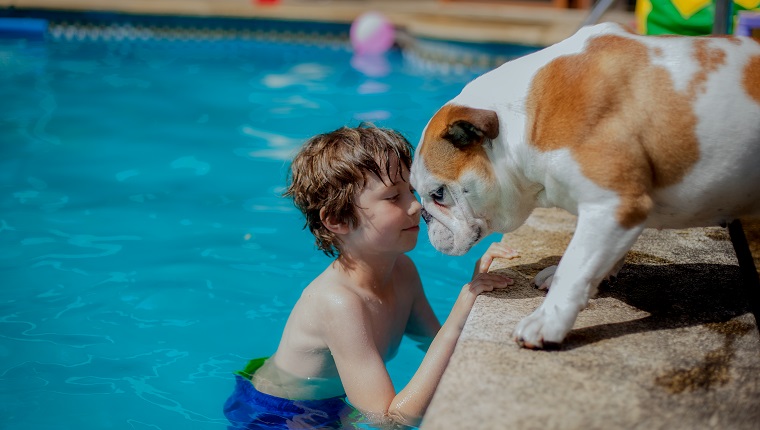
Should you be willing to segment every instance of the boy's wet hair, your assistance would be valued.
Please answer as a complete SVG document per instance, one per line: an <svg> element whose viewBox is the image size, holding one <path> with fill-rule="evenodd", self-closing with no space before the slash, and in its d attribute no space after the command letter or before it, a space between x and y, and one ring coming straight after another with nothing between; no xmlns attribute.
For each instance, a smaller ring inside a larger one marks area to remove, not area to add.
<svg viewBox="0 0 760 430"><path fill-rule="evenodd" d="M399 173L402 166L409 170L412 160L413 146L399 133L390 129L376 127L370 124L362 124L355 128L343 127L331 132L315 136L308 140L296 155L289 169L287 190L282 195L292 198L297 208L305 215L306 225L315 237L317 247L330 257L340 254L340 239L322 224L319 211L324 207L326 217L332 217L335 221L353 226L357 226L356 197L364 188L367 175L372 174L382 180L390 177L391 161L397 161Z"/></svg>

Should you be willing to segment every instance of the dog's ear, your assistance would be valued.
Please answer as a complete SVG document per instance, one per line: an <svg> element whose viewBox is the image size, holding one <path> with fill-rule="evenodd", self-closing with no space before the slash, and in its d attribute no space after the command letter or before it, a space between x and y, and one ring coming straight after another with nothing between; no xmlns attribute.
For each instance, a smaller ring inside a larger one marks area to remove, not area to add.
<svg viewBox="0 0 760 430"><path fill-rule="evenodd" d="M495 111L484 109L479 109L462 106L452 106L449 112L448 125L444 131L442 137L450 142L457 147L461 147L472 144L483 144L484 138L493 139L497 137L499 133L499 122L498 117Z"/></svg>

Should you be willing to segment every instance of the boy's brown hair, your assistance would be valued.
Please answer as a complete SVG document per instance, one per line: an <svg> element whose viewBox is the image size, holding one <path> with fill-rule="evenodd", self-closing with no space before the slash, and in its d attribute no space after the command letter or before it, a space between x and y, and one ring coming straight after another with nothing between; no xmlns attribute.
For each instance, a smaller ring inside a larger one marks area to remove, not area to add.
<svg viewBox="0 0 760 430"><path fill-rule="evenodd" d="M308 140L296 155L290 167L288 177L288 186L283 195L292 198L297 208L305 215L306 225L315 237L317 247L330 257L340 254L340 239L322 224L319 211L324 207L326 216L333 217L336 222L347 223L351 226L356 226L357 220L355 199L365 186L365 180L368 174L373 174L379 178L390 177L390 164L394 157L398 161L399 173L404 165L408 170L411 166L413 149L410 143L399 133L390 129L376 127L370 124L362 124L355 128L343 127L331 132L315 136Z"/></svg>

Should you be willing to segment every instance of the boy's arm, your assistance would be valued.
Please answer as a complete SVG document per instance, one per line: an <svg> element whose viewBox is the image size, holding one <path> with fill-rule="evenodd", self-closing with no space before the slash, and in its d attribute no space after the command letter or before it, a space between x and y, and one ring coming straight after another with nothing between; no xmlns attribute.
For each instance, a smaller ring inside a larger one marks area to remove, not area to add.
<svg viewBox="0 0 760 430"><path fill-rule="evenodd" d="M403 268L404 276L407 280L409 288L414 296L411 312L407 326L404 333L413 339L422 343L427 347L441 328L441 324L434 312L424 292L420 278L416 268L412 260L406 257Z"/></svg>
<svg viewBox="0 0 760 430"><path fill-rule="evenodd" d="M394 420L405 424L418 425L431 400L436 388L452 354L467 318L478 294L485 291L491 291L495 289L504 288L513 282L502 275L485 273L477 276L462 288L449 316L431 344L419 368L405 388L396 395L390 406L388 413Z"/></svg>
<svg viewBox="0 0 760 430"><path fill-rule="evenodd" d="M349 401L353 406L374 422L388 421L388 409L396 395L390 376L387 371L382 355L377 347L369 312L358 297L344 297L338 302L329 302L325 308L326 314L333 316L326 322L324 337L335 362L342 383Z"/></svg>
<svg viewBox="0 0 760 430"><path fill-rule="evenodd" d="M335 306L326 312L334 317L326 325L325 339L332 354L345 390L350 403L372 421L380 423L396 422L408 425L418 425L429 403L452 353L467 317L478 293L508 286L508 279L501 275L493 274L482 274L463 287L448 319L433 340L418 370L404 389L396 394L382 356L376 346L372 324L365 307L361 305L359 298L345 297L338 303L332 301L326 306Z"/></svg>
<svg viewBox="0 0 760 430"><path fill-rule="evenodd" d="M396 420L407 423L419 422L427 407L445 369L478 294L498 288L504 288L514 282L510 279L497 274L486 274L494 258L517 258L519 254L501 241L491 244L485 253L476 263L472 281L463 287L443 327L434 330L435 336L420 367L410 382L395 398L388 413ZM433 325L421 323L429 314L437 321L422 288L419 276L413 263L409 260L411 267L410 275L416 279L419 288L410 321L415 329L407 331L419 335L421 326L433 331Z"/></svg>
<svg viewBox="0 0 760 430"><path fill-rule="evenodd" d="M441 327L440 323L435 315L429 302L424 293L418 272L413 262L407 257L404 262L405 264L404 270L409 281L409 287L414 290L415 297L413 306L409 321L406 330L406 334L416 340L427 343L431 342L434 337ZM519 257L519 253L507 245L503 241L492 243L481 258L476 261L473 278L479 274L487 272L491 264L495 258L501 258L510 259Z"/></svg>

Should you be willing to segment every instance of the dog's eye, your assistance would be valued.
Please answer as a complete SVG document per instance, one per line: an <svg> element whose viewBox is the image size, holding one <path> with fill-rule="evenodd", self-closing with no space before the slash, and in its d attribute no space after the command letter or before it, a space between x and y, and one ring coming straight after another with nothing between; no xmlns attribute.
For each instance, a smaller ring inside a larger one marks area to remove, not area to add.
<svg viewBox="0 0 760 430"><path fill-rule="evenodd" d="M430 194L430 196L433 201L437 203L441 203L443 200L444 193L444 189L443 187L439 187L439 188Z"/></svg>

